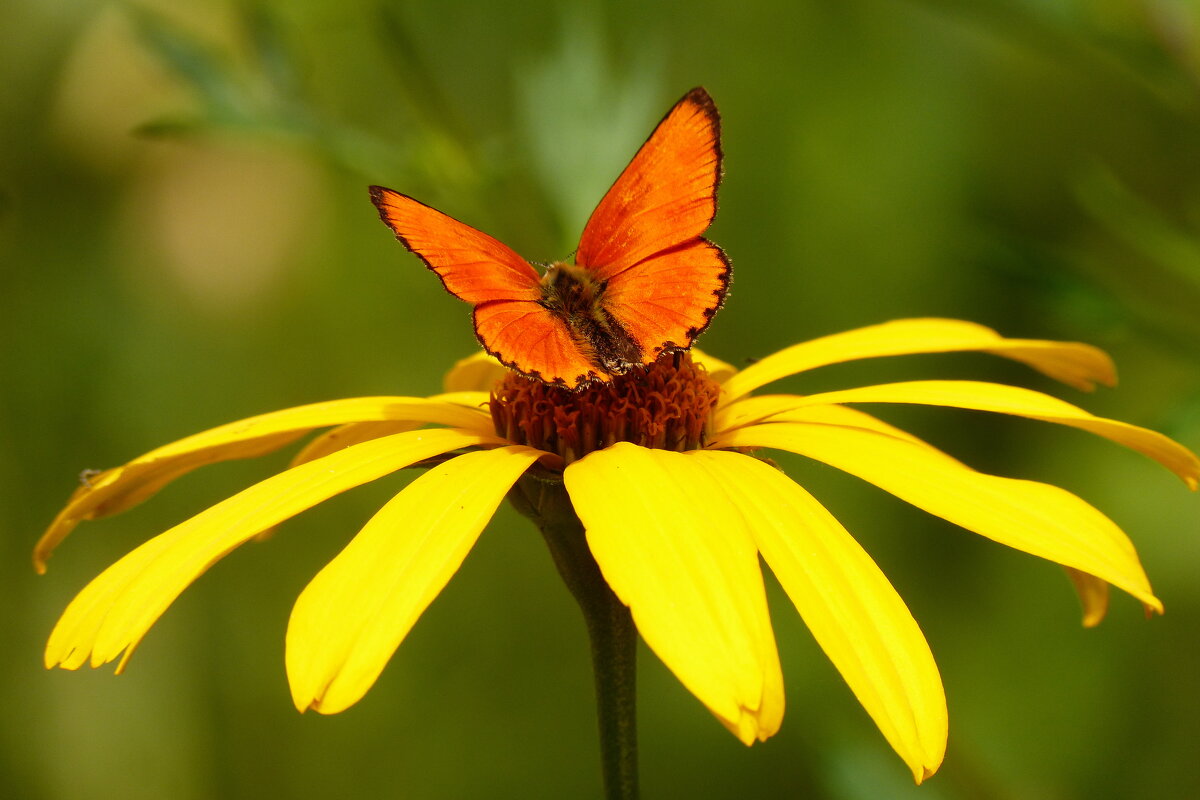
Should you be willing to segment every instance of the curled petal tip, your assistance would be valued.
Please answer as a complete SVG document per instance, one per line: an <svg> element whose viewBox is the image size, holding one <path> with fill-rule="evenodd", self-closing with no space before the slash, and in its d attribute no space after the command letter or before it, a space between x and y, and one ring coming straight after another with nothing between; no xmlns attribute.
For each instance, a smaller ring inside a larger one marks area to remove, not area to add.
<svg viewBox="0 0 1200 800"><path fill-rule="evenodd" d="M720 719L726 726L742 743L748 747L759 741L764 741L775 732L762 728L755 712L748 709L743 709L738 719L734 720Z"/></svg>
<svg viewBox="0 0 1200 800"><path fill-rule="evenodd" d="M919 785L936 774L943 762L945 755L946 738L941 738L938 744L932 746L922 754L914 752L912 760L906 759L907 765L911 768L915 784Z"/></svg>
<svg viewBox="0 0 1200 800"><path fill-rule="evenodd" d="M915 783L918 785L922 784L925 780L933 776L937 771L941 764L936 764L938 765L928 766L922 765L919 769L914 771L914 775Z"/></svg>
<svg viewBox="0 0 1200 800"><path fill-rule="evenodd" d="M79 519L69 518L55 520L35 545L32 554L32 561L36 574L43 575L47 570L47 563L57 546L78 523Z"/></svg>
<svg viewBox="0 0 1200 800"><path fill-rule="evenodd" d="M759 742L765 741L778 732L782 721L782 697L775 703L767 703L768 698L764 698L757 708L743 704L738 707L738 717L729 719L723 714L717 714L718 719L747 747Z"/></svg>
<svg viewBox="0 0 1200 800"><path fill-rule="evenodd" d="M312 709L317 708L320 700L297 694L293 686L292 697L293 705L301 715Z"/></svg>

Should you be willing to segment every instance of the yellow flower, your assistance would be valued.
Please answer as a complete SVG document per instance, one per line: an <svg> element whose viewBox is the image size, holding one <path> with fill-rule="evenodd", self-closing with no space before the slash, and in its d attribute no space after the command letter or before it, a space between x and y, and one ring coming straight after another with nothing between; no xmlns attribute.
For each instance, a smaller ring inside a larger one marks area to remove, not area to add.
<svg viewBox="0 0 1200 800"><path fill-rule="evenodd" d="M45 664L72 669L119 660L119 672L155 620L190 583L231 550L337 493L408 466L434 464L386 504L299 596L287 629L286 667L296 707L336 714L365 695L413 624L453 575L506 494L540 481L562 481L606 582L630 609L642 638L684 684L744 743L767 738L779 728L784 710L782 679L758 556L770 567L819 643L918 782L934 773L943 759L948 723L942 683L925 639L902 600L864 550L811 495L753 452L774 447L835 466L968 530L1067 567L1083 601L1085 625L1103 618L1110 583L1136 597L1148 610L1162 612L1128 537L1100 512L1062 488L982 474L902 430L848 406L860 403L928 404L1003 413L1077 427L1145 453L1197 488L1200 462L1188 449L1155 432L1091 414L1049 395L1004 385L967 381L913 381L807 395L750 395L783 377L840 361L905 354L975 350L1013 359L1082 390L1116 381L1109 357L1089 345L1003 338L988 328L954 320L918 319L891 322L798 344L739 371L697 352L679 355L576 394L513 375L482 356L462 361L447 378L447 393L430 398L369 397L314 404L253 417L183 439L94 477L71 498L34 550L37 569L79 521L120 512L148 498L172 480L204 464L269 453L316 429L335 426L303 447L292 466L144 543L98 576L71 602L49 639Z"/></svg>

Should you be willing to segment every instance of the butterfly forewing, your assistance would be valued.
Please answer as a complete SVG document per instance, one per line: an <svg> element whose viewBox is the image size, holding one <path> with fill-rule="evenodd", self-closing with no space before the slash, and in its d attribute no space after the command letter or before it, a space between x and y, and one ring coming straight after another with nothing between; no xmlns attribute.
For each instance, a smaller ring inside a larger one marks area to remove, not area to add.
<svg viewBox="0 0 1200 800"><path fill-rule="evenodd" d="M685 243L704 234L715 214L715 196L720 174L719 118L713 101L703 88L693 89L672 108L597 206L585 227L576 255L576 263L587 267L599 280L607 280L659 252Z"/></svg>
<svg viewBox="0 0 1200 800"><path fill-rule="evenodd" d="M369 192L383 220L401 242L439 276L446 289L460 299L475 304L497 300L537 300L540 296L538 273L527 261L496 239L437 210L398 192L374 185Z"/></svg>
<svg viewBox="0 0 1200 800"><path fill-rule="evenodd" d="M663 350L688 348L720 307L728 288L730 268L722 250L701 237L715 215L721 161L719 117L711 97L701 88L693 89L671 109L602 200L584 230L575 261L604 283L603 308L639 346L644 364L654 361Z"/></svg>

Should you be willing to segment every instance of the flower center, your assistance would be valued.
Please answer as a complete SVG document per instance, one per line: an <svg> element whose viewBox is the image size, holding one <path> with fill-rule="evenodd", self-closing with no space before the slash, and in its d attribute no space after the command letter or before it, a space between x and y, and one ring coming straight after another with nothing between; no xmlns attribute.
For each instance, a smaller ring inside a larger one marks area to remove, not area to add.
<svg viewBox="0 0 1200 800"><path fill-rule="evenodd" d="M622 440L651 448L681 451L702 448L711 432L711 414L719 399L719 385L685 352L663 354L656 362L575 391L551 385L513 373L501 380L492 391L490 409L497 434L512 442L559 454L568 463Z"/></svg>

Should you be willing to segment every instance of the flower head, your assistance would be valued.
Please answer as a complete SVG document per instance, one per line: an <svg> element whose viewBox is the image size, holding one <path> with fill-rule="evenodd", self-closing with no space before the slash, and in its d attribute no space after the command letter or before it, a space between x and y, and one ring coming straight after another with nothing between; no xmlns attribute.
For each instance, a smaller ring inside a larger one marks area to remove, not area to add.
<svg viewBox="0 0 1200 800"><path fill-rule="evenodd" d="M286 666L295 706L335 714L360 700L420 615L449 581L505 496L524 475L563 483L605 581L629 609L645 642L722 723L747 745L775 734L784 716L783 682L758 557L768 565L834 665L919 783L938 768L944 753L948 720L941 680L926 641L905 605L871 558L815 498L756 453L773 448L826 462L973 532L1065 566L1080 593L1087 626L1104 618L1110 584L1137 598L1149 611L1162 612L1130 541L1118 527L1086 502L1056 486L986 475L852 405L878 403L938 405L1015 415L1079 428L1130 447L1160 462L1196 490L1200 463L1192 452L1156 432L1101 417L1042 393L1000 384L970 381L912 381L806 395L751 395L774 380L833 363L880 356L974 350L1013 359L1081 390L1116 381L1112 364L1100 350L1081 344L1004 338L985 327L953 320L917 319L891 322L794 345L741 371L698 352L674 354L577 393L515 375L481 355L461 362L448 377L447 393L429 398L373 397L318 403L246 419L180 440L99 475L77 490L34 549L38 569L78 522L125 510L148 498L172 480L204 464L265 454L328 427L301 450L290 467L144 543L96 577L70 604L50 637L45 663L70 669L119 660L119 672L151 626L188 585L233 549L337 493L409 466L433 465L387 503L299 595L287 629Z"/></svg>

